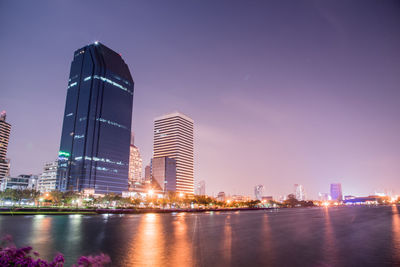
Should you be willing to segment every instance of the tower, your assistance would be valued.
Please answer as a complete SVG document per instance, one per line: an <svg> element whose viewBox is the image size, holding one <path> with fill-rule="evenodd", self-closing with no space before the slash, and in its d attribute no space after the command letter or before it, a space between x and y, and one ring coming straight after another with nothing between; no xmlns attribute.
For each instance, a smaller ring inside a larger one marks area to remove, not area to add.
<svg viewBox="0 0 400 267"><path fill-rule="evenodd" d="M127 65L119 54L99 42L95 42L75 51L70 71L58 162L57 179L57 189L64 191L68 190L81 191L85 189L90 189L97 193L120 193L128 190L128 177L130 146L131 125L133 101L134 83Z"/></svg>
<svg viewBox="0 0 400 267"><path fill-rule="evenodd" d="M11 126L10 124L6 122L6 113L7 112L4 111L0 112L0 181L9 174L9 161L6 157L9 140L10 136Z"/></svg>
<svg viewBox="0 0 400 267"><path fill-rule="evenodd" d="M193 195L194 193L194 121L186 115L178 112L174 112L157 118L154 121L154 135L153 158L168 157L176 160L176 191L182 193Z"/></svg>

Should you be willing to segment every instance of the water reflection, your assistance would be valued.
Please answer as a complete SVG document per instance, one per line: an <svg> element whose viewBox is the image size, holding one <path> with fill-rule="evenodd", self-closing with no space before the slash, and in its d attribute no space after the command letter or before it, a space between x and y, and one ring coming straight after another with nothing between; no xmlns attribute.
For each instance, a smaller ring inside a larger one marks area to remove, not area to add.
<svg viewBox="0 0 400 267"><path fill-rule="evenodd" d="M42 255L46 256L52 254L53 245L53 241L51 233L52 225L53 218L51 216L41 215L35 215L32 220L32 229L30 232L29 244L35 244L34 250L40 251Z"/></svg>
<svg viewBox="0 0 400 267"><path fill-rule="evenodd" d="M224 263L226 263L226 265L231 265L232 247L232 229L230 221L230 215L229 215L225 218L224 235L224 242L223 251Z"/></svg>
<svg viewBox="0 0 400 267"><path fill-rule="evenodd" d="M262 222L262 229L261 229L263 245L263 250L266 254L265 257L267 260L268 265L274 265L275 254L272 239L272 235L270 226L267 214L264 214Z"/></svg>
<svg viewBox="0 0 400 267"><path fill-rule="evenodd" d="M325 221L324 242L324 250L323 248L324 254L325 264L334 265L336 265L336 261L338 260L337 255L337 249L332 225L328 207L324 207L325 217Z"/></svg>
<svg viewBox="0 0 400 267"><path fill-rule="evenodd" d="M398 209L396 205L392 205L392 227L393 241L392 239L393 244L392 249L393 247L393 260L396 265L400 265L400 221Z"/></svg>
<svg viewBox="0 0 400 267"><path fill-rule="evenodd" d="M161 217L157 214L145 214L140 220L136 238L135 239L134 243L131 247L131 252L128 261L131 265L138 266L161 266L164 261L165 251L165 241L164 234L162 230Z"/></svg>
<svg viewBox="0 0 400 267"><path fill-rule="evenodd" d="M180 213L177 217L178 219L173 222L174 239L174 243L170 245L173 247L172 258L172 266L192 266L193 264L192 248L192 244L191 240L187 240L192 236L188 231L188 223L185 219L187 213Z"/></svg>

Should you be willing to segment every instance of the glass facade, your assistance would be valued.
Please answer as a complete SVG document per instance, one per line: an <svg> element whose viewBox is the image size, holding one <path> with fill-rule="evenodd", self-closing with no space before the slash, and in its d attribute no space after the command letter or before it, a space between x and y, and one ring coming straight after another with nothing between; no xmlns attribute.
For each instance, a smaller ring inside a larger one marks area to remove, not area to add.
<svg viewBox="0 0 400 267"><path fill-rule="evenodd" d="M66 101L58 162L57 181L57 189L64 191L70 190L79 191L86 189L94 189L96 193L120 193L128 189L128 178L130 143L134 83L128 67L120 55L100 43L96 42L76 51L71 66Z"/></svg>

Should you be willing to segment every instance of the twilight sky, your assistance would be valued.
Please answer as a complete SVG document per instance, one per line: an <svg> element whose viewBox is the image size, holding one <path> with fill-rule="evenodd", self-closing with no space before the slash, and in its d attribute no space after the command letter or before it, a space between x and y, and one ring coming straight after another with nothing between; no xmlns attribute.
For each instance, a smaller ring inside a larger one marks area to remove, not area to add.
<svg viewBox="0 0 400 267"><path fill-rule="evenodd" d="M328 192L330 182L341 182L344 194L365 195L388 189L400 193L400 1L394 1L176 1L0 1L0 110L7 110L7 121L13 125L8 155L11 160L11 174L40 173L45 162L57 159L70 65L75 50L97 40L121 54L131 71L135 82L133 121L136 145L140 148L145 165L149 162L152 152L152 126L154 117L177 110L191 116L195 122L195 180L205 180L208 195L222 191L234 194L252 194L256 184L265 184L266 194L276 196L291 193L295 183L303 184L309 198L316 198L319 192Z"/></svg>

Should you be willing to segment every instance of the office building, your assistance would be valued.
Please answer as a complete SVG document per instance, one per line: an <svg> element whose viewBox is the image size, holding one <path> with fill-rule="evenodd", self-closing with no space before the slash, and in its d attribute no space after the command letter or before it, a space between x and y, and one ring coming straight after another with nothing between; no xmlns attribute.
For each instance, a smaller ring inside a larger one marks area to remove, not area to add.
<svg viewBox="0 0 400 267"><path fill-rule="evenodd" d="M156 182L162 192L166 192L170 191L175 192L176 190L176 160L172 158L164 157L160 157L156 158L153 158L151 163L152 169L152 180Z"/></svg>
<svg viewBox="0 0 400 267"><path fill-rule="evenodd" d="M145 181L151 181L151 165L147 165L145 168Z"/></svg>
<svg viewBox="0 0 400 267"><path fill-rule="evenodd" d="M159 117L154 120L154 137L153 158L164 157L172 158L176 160L176 191L181 193L193 195L194 193L194 148L193 144L194 132L193 128L194 124L193 120L187 116L178 112L176 112Z"/></svg>
<svg viewBox="0 0 400 267"><path fill-rule="evenodd" d="M0 182L1 182L3 178L9 175L10 161L6 157L9 140L10 136L11 126L7 121L6 123L6 113L7 112L3 111L0 114Z"/></svg>
<svg viewBox="0 0 400 267"><path fill-rule="evenodd" d="M339 183L335 183L330 185L330 189L331 199L337 201L341 201L343 200L341 184Z"/></svg>
<svg viewBox="0 0 400 267"><path fill-rule="evenodd" d="M202 196L206 195L205 188L205 181L202 180L196 183L195 191L195 194L198 195Z"/></svg>
<svg viewBox="0 0 400 267"><path fill-rule="evenodd" d="M132 114L134 85L130 72L121 55L100 43L96 42L75 51L70 71L61 139L57 175L57 189L64 191L71 190L80 192L84 190L94 190L95 194L115 193L119 194L128 190L128 179Z"/></svg>
<svg viewBox="0 0 400 267"><path fill-rule="evenodd" d="M226 197L226 196L225 192L222 191L218 193L217 196L217 200L220 201L225 201Z"/></svg>
<svg viewBox="0 0 400 267"><path fill-rule="evenodd" d="M304 187L300 184L295 184L294 187L294 194L296 199L300 201L305 201L306 198L305 193Z"/></svg>
<svg viewBox="0 0 400 267"><path fill-rule="evenodd" d="M4 177L0 185L0 191L4 191L8 189L25 190L36 190L37 188L38 175L20 175L16 177L9 177L11 176Z"/></svg>
<svg viewBox="0 0 400 267"><path fill-rule="evenodd" d="M254 192L256 200L260 200L261 202L262 198L262 197L264 193L264 186L262 185L257 185L256 187L255 185Z"/></svg>
<svg viewBox="0 0 400 267"><path fill-rule="evenodd" d="M37 188L37 190L43 193L44 192L50 192L56 189L56 182L57 174L58 160L50 162L45 163L43 170L43 172L39 177Z"/></svg>
<svg viewBox="0 0 400 267"><path fill-rule="evenodd" d="M135 145L131 144L130 147L129 169L129 183L130 185L136 182L140 182L142 178L142 159L139 150Z"/></svg>

